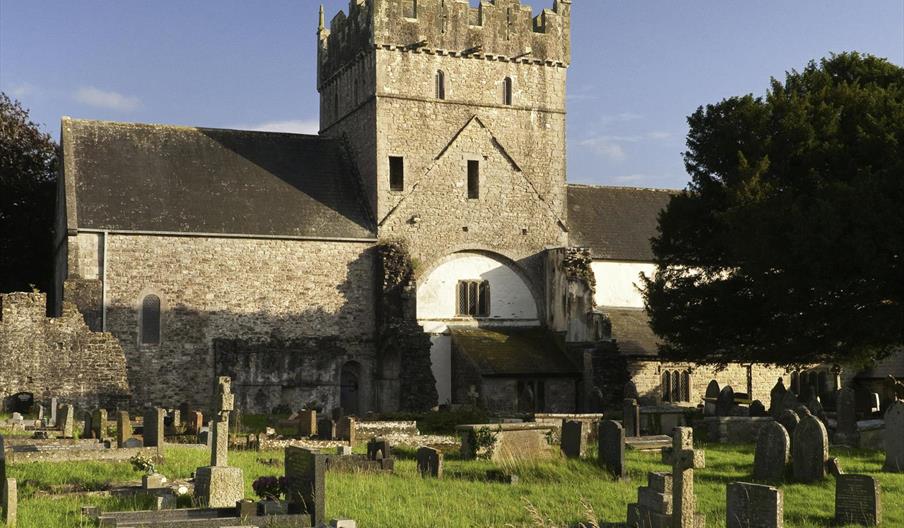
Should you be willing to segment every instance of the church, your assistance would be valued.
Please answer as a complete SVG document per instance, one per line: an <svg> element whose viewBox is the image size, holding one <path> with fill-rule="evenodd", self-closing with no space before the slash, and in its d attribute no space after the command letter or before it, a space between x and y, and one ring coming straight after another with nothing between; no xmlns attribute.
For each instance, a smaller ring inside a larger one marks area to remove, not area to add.
<svg viewBox="0 0 904 528"><path fill-rule="evenodd" d="M657 216L675 191L574 185L566 181L566 79L570 61L571 0L557 0L537 13L517 0L493 0L472 8L467 0L353 0L327 23L322 8L316 37L321 132L308 135L62 119L54 312L75 304L92 330L108 332L122 344L132 402L138 405L205 405L211 400L217 376L231 375L238 406L252 413L282 408L340 409L349 414L429 409L444 404L478 404L499 412L566 412L594 410L621 400L624 383L633 381L643 402L696 406L711 378L764 401L778 378L791 379L786 370L741 363L717 371L707 366L660 362L638 288L640 273L654 273L649 239L656 234Z"/></svg>

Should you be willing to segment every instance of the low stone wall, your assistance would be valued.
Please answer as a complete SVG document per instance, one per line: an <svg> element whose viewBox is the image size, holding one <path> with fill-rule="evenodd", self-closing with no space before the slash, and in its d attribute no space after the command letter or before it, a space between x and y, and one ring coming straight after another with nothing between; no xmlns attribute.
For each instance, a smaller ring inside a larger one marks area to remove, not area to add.
<svg viewBox="0 0 904 528"><path fill-rule="evenodd" d="M55 397L84 409L101 407L112 408L128 405L130 395L124 354L120 342L109 333L92 332L74 305L65 302L61 317L46 317L46 295L42 293L13 293L0 295L0 396L5 397L21 392L32 392L37 402Z"/></svg>
<svg viewBox="0 0 904 528"><path fill-rule="evenodd" d="M371 422L361 421L356 423L356 436L359 441L365 441L373 438L394 435L406 435L417 436L419 433L416 421L377 421Z"/></svg>
<svg viewBox="0 0 904 528"><path fill-rule="evenodd" d="M755 442L760 429L763 425L775 421L770 417L704 417L703 424L707 440L713 443L748 443Z"/></svg>

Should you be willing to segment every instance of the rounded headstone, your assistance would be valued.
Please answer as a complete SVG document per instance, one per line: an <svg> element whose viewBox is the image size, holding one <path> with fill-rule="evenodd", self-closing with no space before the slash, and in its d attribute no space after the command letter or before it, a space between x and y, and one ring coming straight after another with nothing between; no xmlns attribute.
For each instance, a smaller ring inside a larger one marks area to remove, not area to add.
<svg viewBox="0 0 904 528"><path fill-rule="evenodd" d="M716 401L720 394L720 386L716 380L711 380L708 385L705 392L704 413L705 416L714 416L716 413Z"/></svg>
<svg viewBox="0 0 904 528"><path fill-rule="evenodd" d="M797 408L800 404L800 402L792 391L788 390L785 394L782 400L782 411L787 410L793 410Z"/></svg>
<svg viewBox="0 0 904 528"><path fill-rule="evenodd" d="M790 454L790 436L784 427L779 423L772 421L761 427L758 433L754 461L754 479L769 481L783 481Z"/></svg>
<svg viewBox="0 0 904 528"><path fill-rule="evenodd" d="M794 432L800 421L799 415L794 411L790 409L786 409L779 418L778 421L785 429L789 435L793 438Z"/></svg>
<svg viewBox="0 0 904 528"><path fill-rule="evenodd" d="M826 477L826 463L829 457L828 442L828 435L824 424L817 418L813 416L803 416L794 432L792 464L795 481L806 483L819 481Z"/></svg>
<svg viewBox="0 0 904 528"><path fill-rule="evenodd" d="M762 417L767 416L767 413L764 404L758 400L754 400L749 407L749 416L754 417Z"/></svg>
<svg viewBox="0 0 904 528"><path fill-rule="evenodd" d="M730 385L726 385L720 392L716 404L716 416L728 416L735 404L734 401L734 391Z"/></svg>
<svg viewBox="0 0 904 528"><path fill-rule="evenodd" d="M886 454L886 459L883 470L887 472L895 472L904 473L904 403L900 402L894 402L885 414L885 428L884 435Z"/></svg>

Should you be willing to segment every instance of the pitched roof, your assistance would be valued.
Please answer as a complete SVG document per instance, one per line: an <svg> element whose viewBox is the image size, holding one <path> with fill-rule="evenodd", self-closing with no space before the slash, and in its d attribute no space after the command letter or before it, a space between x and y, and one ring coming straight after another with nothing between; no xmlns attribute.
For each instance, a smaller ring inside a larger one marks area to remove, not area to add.
<svg viewBox="0 0 904 528"><path fill-rule="evenodd" d="M658 355L658 346L660 342L658 338L653 332L649 325L649 317L646 311L642 309L601 307L596 308L607 315L612 325L612 336L616 342L619 352L623 355L638 355L651 356Z"/></svg>
<svg viewBox="0 0 904 528"><path fill-rule="evenodd" d="M519 328L515 327L497 328L483 328L460 326L449 326L453 345L456 351L468 357L483 376L519 375L566 376L579 375L581 371L566 355L563 346L547 328L539 327Z"/></svg>
<svg viewBox="0 0 904 528"><path fill-rule="evenodd" d="M577 185L569 184L567 190L568 223L571 245L590 248L593 258L609 260L653 261L650 239L657 234L658 214L668 203L672 195L680 191L652 189Z"/></svg>
<svg viewBox="0 0 904 528"><path fill-rule="evenodd" d="M63 161L69 230L82 229L326 238L375 238L375 228L354 173L346 163L340 141L308 135L63 119L62 127Z"/></svg>

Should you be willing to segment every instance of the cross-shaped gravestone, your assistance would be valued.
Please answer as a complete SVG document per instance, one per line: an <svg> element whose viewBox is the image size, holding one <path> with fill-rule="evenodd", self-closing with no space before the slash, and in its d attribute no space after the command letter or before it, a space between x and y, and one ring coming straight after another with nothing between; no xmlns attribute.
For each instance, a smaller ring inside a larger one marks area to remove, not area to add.
<svg viewBox="0 0 904 528"><path fill-rule="evenodd" d="M705 467L705 451L693 449L693 429L688 427L679 427L674 429L673 436L673 446L669 452L665 453L664 462L672 464L673 500L672 528L700 528L703 523L702 517L697 517L694 490L694 469L699 469Z"/></svg>
<svg viewBox="0 0 904 528"><path fill-rule="evenodd" d="M229 413L234 410L234 396L231 392L231 379L228 377L220 377L218 380L218 387L215 401L217 405L217 414L213 423L213 427L211 449L211 466L227 466L228 450L228 441Z"/></svg>
<svg viewBox="0 0 904 528"><path fill-rule="evenodd" d="M198 468L195 474L195 494L201 503L212 508L231 507L235 506L236 502L244 498L244 492L243 473L241 468L227 467L229 414L234 408L234 396L231 392L231 381L229 377L219 377L215 399L216 415L211 423L211 465Z"/></svg>

